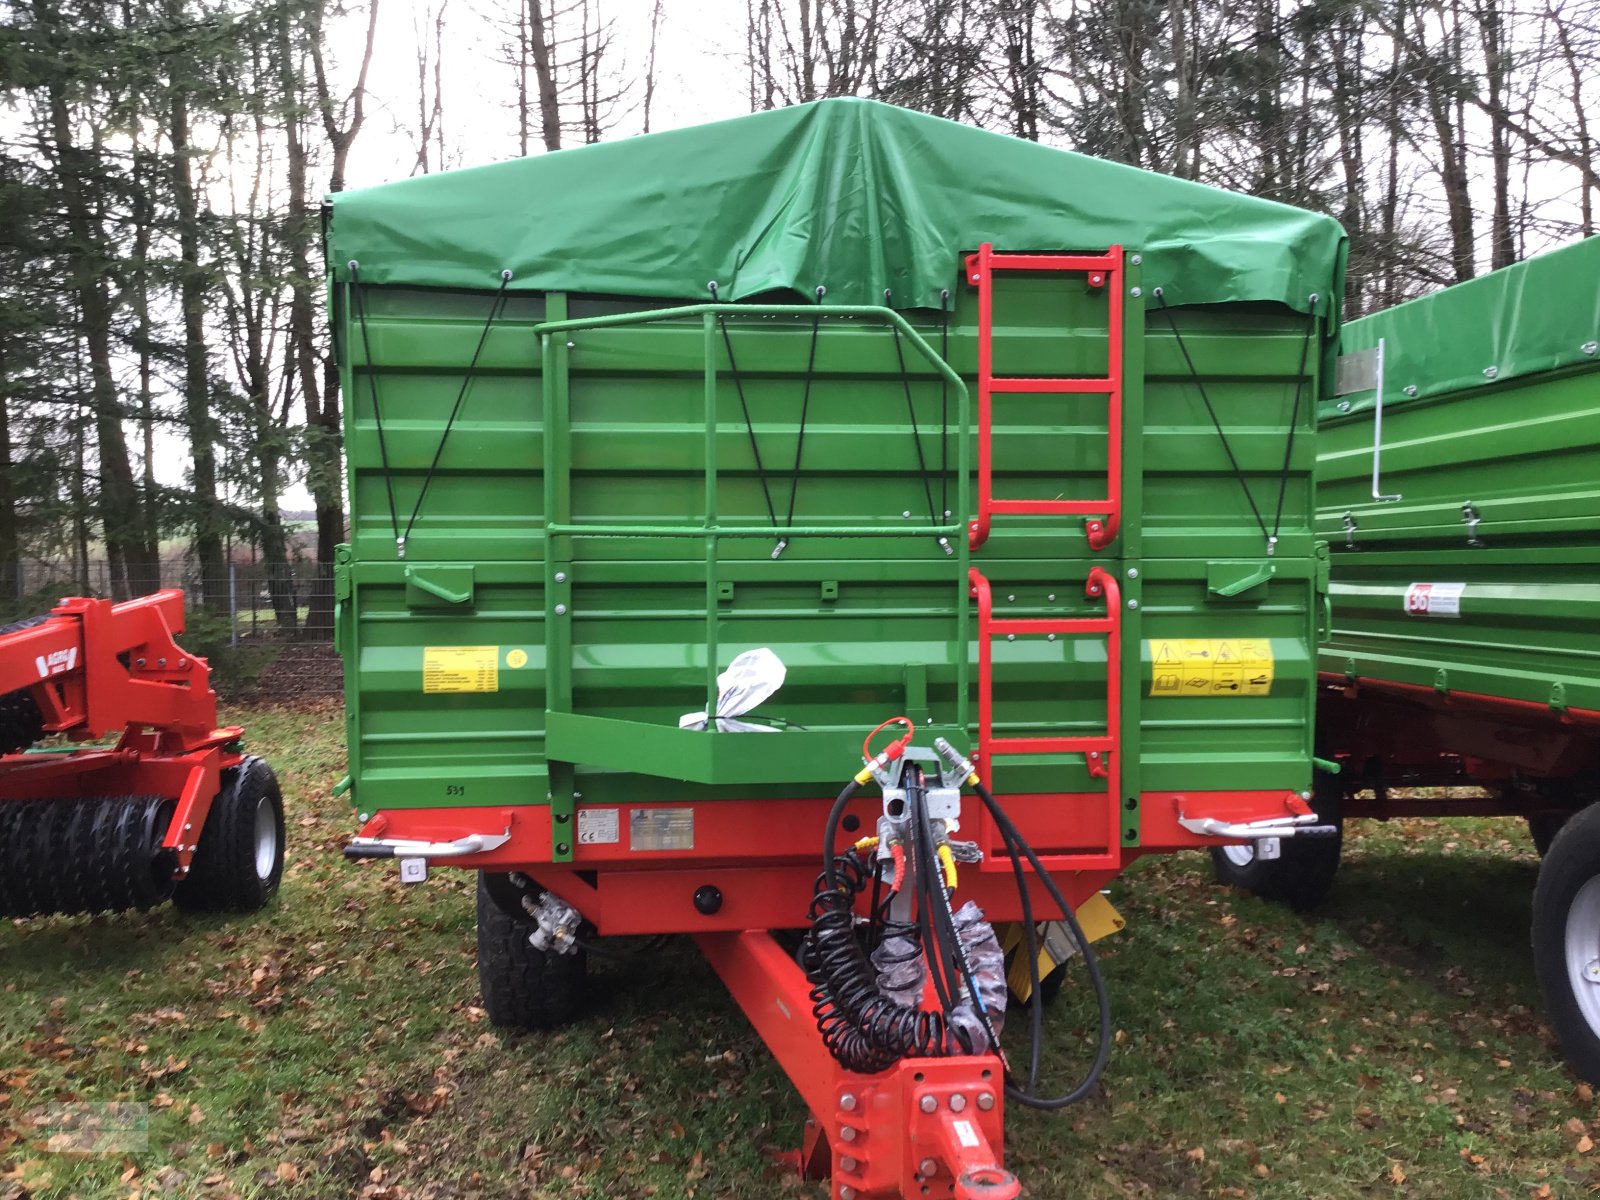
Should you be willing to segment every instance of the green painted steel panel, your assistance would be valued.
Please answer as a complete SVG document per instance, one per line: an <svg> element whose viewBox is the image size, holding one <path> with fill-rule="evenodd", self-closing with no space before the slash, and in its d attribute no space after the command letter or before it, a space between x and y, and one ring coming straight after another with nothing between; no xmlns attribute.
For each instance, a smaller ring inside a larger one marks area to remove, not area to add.
<svg viewBox="0 0 1600 1200"><path fill-rule="evenodd" d="M1311 526L1315 420L1327 334L1327 302L1188 304L1162 314L1147 306L1157 283L1172 301L1214 267L1210 296L1270 295L1338 277L1341 241L1299 241L1295 270L1260 292L1262 258L1237 245L1248 220L1158 256L1130 245L1126 259L1122 531L1106 550L1090 550L1081 517L996 515L988 542L969 551L965 534L975 506L977 295L963 285L960 256L990 232L975 220L935 257L949 307L896 310L836 304L874 278L876 259L837 257L826 305L658 306L677 277L646 255L654 286L609 296L616 241L566 244L559 264L581 287L543 292L522 277L485 335L496 292L383 283L429 277L427 263L448 250L444 201L466 206L463 176L441 191L417 271L338 273L330 297L345 400L351 539L337 577L339 643L346 661L353 801L358 808L549 805L627 801L828 795L857 765L861 734L897 712L972 748L977 726L977 624L968 566L992 581L997 618L1099 616L1083 587L1093 565L1110 570L1123 586L1123 779L1127 793L1308 788L1320 558ZM1006 498L1095 500L1106 495L1107 401L1096 395L996 394L993 426L994 494ZM1110 365L1108 296L1079 274L1001 273L995 286L994 372L1010 376L1104 375ZM1108 724L1105 636L1027 635L993 641L997 736L1096 735ZM1264 695L1157 696L1150 639L1250 639L1272 646L1272 686ZM707 707L716 674L738 652L766 645L788 665L787 683L759 712L788 724L775 735L681 732L679 715ZM1001 792L1098 792L1081 756L1026 755L999 759L984 771ZM1148 229L1109 192L1093 200L1105 241ZM1106 245L1034 232L1028 248L1101 251ZM1123 845L1138 844L1138 803L1124 808Z"/></svg>
<svg viewBox="0 0 1600 1200"><path fill-rule="evenodd" d="M961 539L947 557L930 528L964 529L971 485L961 486L958 394L925 365L908 371L929 480L923 487L893 335L868 317L826 317L819 332L794 522L805 527L859 527L878 536L796 535L778 559L725 344L713 337L715 423L706 425L705 316L693 314L632 326L533 335L541 318L613 316L646 305L556 295L507 314L492 330L458 420L440 451L440 437L492 297L374 287L365 294L365 338L341 286L334 305L344 334L353 545L341 574L340 638L347 662L354 798L359 808L546 803L548 736L578 766L585 801L814 795L852 770L862 731L902 710L971 746L975 729L975 630ZM997 517L990 541L969 559L993 580L998 616L1096 615L1082 587L1092 563L1113 569L1139 608L1125 610L1127 787L1138 790L1304 789L1309 777L1316 574L1309 526L1315 355L1302 390L1295 441L1286 444L1307 321L1270 305L1180 311L1178 321L1257 505L1271 522L1288 449L1279 547L1273 558L1164 320L1129 340L1124 533L1106 553L1090 552L1079 519ZM1092 396L996 396L996 494L1089 497L1105 490L1104 400ZM1029 636L995 642L997 735L1089 734L1105 727L1105 639ZM806 316L740 316L727 322L775 503L786 520L812 320ZM994 361L1008 374L1105 370L1105 302L1077 277L1021 278L1030 302L1016 305L1002 276ZM1144 638L1270 638L1276 662L1271 695L1245 698L1151 699L1152 666ZM709 679L737 650L769 645L789 667L788 683L762 710L805 730L773 735L680 734L678 715L705 707ZM423 692L425 648L497 646L499 692L461 695ZM950 315L911 313L914 329L970 383L975 366L975 296L959 291ZM1097 791L1080 757L1016 756L990 768L1006 791ZM707 452L715 465L716 558L708 572L705 520ZM400 562L392 531L405 527L436 451L440 460ZM616 536L551 535L545 513L570 530L604 526ZM1222 587L1255 576L1265 581L1232 597ZM372 397L375 384L385 433L380 447ZM721 756L685 740L730 744Z"/></svg>
<svg viewBox="0 0 1600 1200"><path fill-rule="evenodd" d="M341 282L352 259L367 283L486 288L510 269L513 289L705 300L707 280L720 280L722 299L756 298L778 290L808 298L823 284L830 303L877 304L890 288L897 308L937 307L959 254L985 241L1010 251L1137 245L1172 304L1271 300L1305 312L1314 293L1336 321L1344 269L1345 238L1338 224L1326 216L964 126L872 100L835 98L695 127L421 177L330 196L329 260Z"/></svg>
<svg viewBox="0 0 1600 1200"><path fill-rule="evenodd" d="M1434 363L1417 397L1391 407L1386 400L1381 426L1381 492L1397 500L1373 499L1374 415L1368 394L1352 396L1349 411L1324 418L1319 435L1318 531L1333 551L1334 634L1320 655L1323 671L1552 706L1600 710L1600 377L1600 363L1574 346L1576 364L1536 371L1525 358L1523 371L1489 381L1477 370L1462 380L1460 339L1418 347L1403 340L1457 313L1472 312L1499 325L1479 332L1482 351L1537 342L1547 309L1523 305L1531 273L1515 268L1473 282L1466 306L1455 288L1347 326L1347 338L1364 347L1384 336L1388 363ZM1584 280L1564 280L1593 298L1598 241L1538 259L1542 266L1592 264ZM1564 313L1549 322L1570 333ZM1489 304L1498 287L1505 302Z"/></svg>

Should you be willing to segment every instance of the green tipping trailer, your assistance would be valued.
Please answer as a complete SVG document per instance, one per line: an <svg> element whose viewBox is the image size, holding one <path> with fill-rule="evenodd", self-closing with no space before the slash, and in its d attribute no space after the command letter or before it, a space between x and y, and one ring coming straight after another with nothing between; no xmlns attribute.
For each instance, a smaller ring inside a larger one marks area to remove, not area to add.
<svg viewBox="0 0 1600 1200"><path fill-rule="evenodd" d="M1600 239L1589 239L1344 326L1338 387L1320 409L1317 534L1332 547L1332 634L1320 651L1319 752L1344 768L1321 789L1346 816L1524 815L1544 859L1535 903L1534 958L1551 1017L1574 1069L1600 1083L1600 812L1588 807L1600 796ZM1309 851L1320 861L1299 874L1327 886L1336 842Z"/></svg>
<svg viewBox="0 0 1600 1200"><path fill-rule="evenodd" d="M1034 904L1077 908L1139 854L1218 844L1254 831L1309 834L1315 647L1327 563L1311 530L1314 410L1326 392L1345 241L1332 220L863 101L838 100L335 195L329 223L330 304L345 403L351 538L336 569L337 637L346 665L351 798L362 824L351 857L399 857L408 880L446 863L480 870L480 977L494 1018L542 1025L576 1011L586 936L692 932L800 1087L835 1160L835 1195L891 1196L972 1167L965 1134L938 1152L863 1158L841 1104L952 1051L927 1045L874 1082L830 1040L769 1027L774 988L810 1027L809 986L829 987L825 963L808 980L763 931L805 926L819 863L901 813L903 780L937 768L952 786L992 784L999 810L968 794L929 827L973 838L959 889L995 920L1021 917L1007 824L1031 841ZM885 801L840 800L826 820L841 780L870 777L861 739L888 717L916 726L901 763L876 755ZM885 1145L934 1136L919 1072L877 1112ZM777 691L745 714L718 678L735 660ZM997 1095L981 1091L984 1147L999 1150ZM977 1077L999 1076L992 1058L944 1059Z"/></svg>

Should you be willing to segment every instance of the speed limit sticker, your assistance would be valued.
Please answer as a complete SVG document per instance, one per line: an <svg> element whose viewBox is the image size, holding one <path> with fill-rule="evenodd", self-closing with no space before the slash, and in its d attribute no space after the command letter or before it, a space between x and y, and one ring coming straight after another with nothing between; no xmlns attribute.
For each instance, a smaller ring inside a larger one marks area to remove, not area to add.
<svg viewBox="0 0 1600 1200"><path fill-rule="evenodd" d="M1404 611L1408 616L1421 617L1440 617L1459 618L1461 601L1466 585L1462 583L1428 583L1420 582L1410 584L1405 592Z"/></svg>

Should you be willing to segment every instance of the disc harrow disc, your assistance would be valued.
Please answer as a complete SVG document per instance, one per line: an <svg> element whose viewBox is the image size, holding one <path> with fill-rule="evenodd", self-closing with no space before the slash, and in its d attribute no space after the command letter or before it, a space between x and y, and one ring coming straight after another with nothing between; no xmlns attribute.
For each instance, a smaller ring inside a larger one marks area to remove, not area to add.
<svg viewBox="0 0 1600 1200"><path fill-rule="evenodd" d="M22 917L105 912L148 908L168 900L175 885L175 855L161 846L175 806L170 798L131 795L127 797L0 801L0 917Z"/></svg>

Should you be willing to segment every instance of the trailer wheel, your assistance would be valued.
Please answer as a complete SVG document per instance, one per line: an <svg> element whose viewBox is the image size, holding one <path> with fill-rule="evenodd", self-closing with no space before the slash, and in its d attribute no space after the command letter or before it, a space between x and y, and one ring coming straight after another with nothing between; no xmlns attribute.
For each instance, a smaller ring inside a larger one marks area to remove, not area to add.
<svg viewBox="0 0 1600 1200"><path fill-rule="evenodd" d="M1540 868L1532 908L1532 937L1534 964L1548 1019L1556 1031L1564 1058L1575 1074L1592 1083L1600 1083L1600 805L1592 805L1571 817L1555 836Z"/></svg>
<svg viewBox="0 0 1600 1200"><path fill-rule="evenodd" d="M263 908L278 890L284 867L285 824L281 791L271 767L260 757L248 756L237 766L222 772L222 785L208 815L188 874L178 885L172 898L179 908L203 912L251 912Z"/></svg>
<svg viewBox="0 0 1600 1200"><path fill-rule="evenodd" d="M1342 848L1342 813L1343 793L1336 780L1319 777L1314 803L1320 823L1336 825L1340 832L1331 838L1284 838L1280 843L1280 857L1274 860L1258 860L1253 843L1214 847L1211 852L1216 877L1221 883L1246 890L1262 898L1284 903L1298 912L1312 909L1326 897L1336 875Z"/></svg>
<svg viewBox="0 0 1600 1200"><path fill-rule="evenodd" d="M1572 817L1570 813L1551 813L1547 812L1529 815L1526 820L1530 835L1537 851L1541 858L1547 855L1556 835Z"/></svg>
<svg viewBox="0 0 1600 1200"><path fill-rule="evenodd" d="M574 954L549 954L535 949L528 941L534 926L504 910L494 899L483 872L479 872L477 890L477 958L480 987L485 1009L493 1026L535 1030L553 1029L574 1019L582 1008L586 982L586 953L581 948Z"/></svg>

